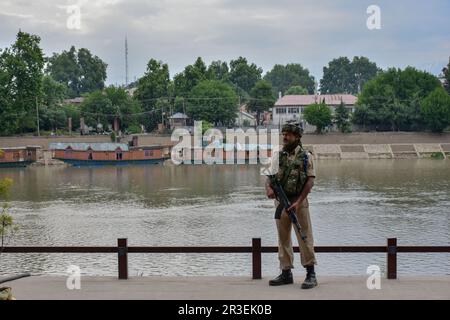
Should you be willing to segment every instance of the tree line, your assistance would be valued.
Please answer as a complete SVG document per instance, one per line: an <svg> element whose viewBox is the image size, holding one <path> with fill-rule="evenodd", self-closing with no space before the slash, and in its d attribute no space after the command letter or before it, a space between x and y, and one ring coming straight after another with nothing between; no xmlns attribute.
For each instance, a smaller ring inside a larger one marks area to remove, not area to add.
<svg viewBox="0 0 450 320"><path fill-rule="evenodd" d="M349 132L352 122L368 129L383 130L421 130L444 131L450 123L449 84L450 64L443 69L444 87L434 75L408 67L403 70L392 68L384 71L366 57L340 57L332 60L324 67L319 89L316 81L307 68L298 63L278 64L264 74L262 68L242 57L229 61L214 61L207 65L200 57L171 78L168 64L152 58L148 61L144 75L127 87L105 86L107 64L85 48L77 49L73 46L68 50L45 57L40 46L40 37L20 31L15 41L11 46L0 51L0 135L9 135L36 132L38 123L41 131L66 131L68 126L67 119L71 117L74 131L79 127L80 117L84 118L87 125L105 129L112 125L114 119L118 119L123 130L131 133L140 132L143 125L148 132L154 130L158 123L167 121L169 116L176 112L186 113L191 119L207 121L214 125L230 126L234 123L239 105L246 103L250 111L256 113L259 122L260 114L273 106L279 92L283 94L313 94L319 90L323 94L350 94L359 95L355 113L351 116L343 106L337 109L334 116L328 114L322 103L308 107L305 116L310 124L316 124L319 132L334 121L342 132ZM81 106L64 103L66 98L85 97ZM135 88L134 96L130 96L125 90Z"/></svg>

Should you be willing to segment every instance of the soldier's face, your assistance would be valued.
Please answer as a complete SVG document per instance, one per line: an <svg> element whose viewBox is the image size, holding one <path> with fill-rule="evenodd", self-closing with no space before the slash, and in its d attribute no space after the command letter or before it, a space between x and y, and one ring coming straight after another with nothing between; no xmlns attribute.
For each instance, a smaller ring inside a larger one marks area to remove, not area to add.
<svg viewBox="0 0 450 320"><path fill-rule="evenodd" d="M285 146L295 142L297 138L293 133L289 132L283 132L283 145Z"/></svg>

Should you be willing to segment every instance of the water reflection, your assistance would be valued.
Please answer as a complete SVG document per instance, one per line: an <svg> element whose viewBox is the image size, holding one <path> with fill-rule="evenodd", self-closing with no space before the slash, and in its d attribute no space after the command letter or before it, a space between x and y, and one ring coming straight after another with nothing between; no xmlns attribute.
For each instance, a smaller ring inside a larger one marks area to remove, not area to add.
<svg viewBox="0 0 450 320"><path fill-rule="evenodd" d="M15 181L12 197L12 212L22 227L13 244L17 245L115 245L117 237L128 237L130 245L248 245L253 237L261 237L264 245L276 245L276 239L272 202L264 197L264 180L257 166L239 165L195 166L165 166L106 167L94 168L33 168L0 170L0 178L11 177ZM364 160L360 161L317 161L317 181L310 199L316 245L384 245L387 237L398 237L400 245L449 245L450 183L450 161L416 160ZM204 255L198 254L176 255L138 255L131 256L130 265L132 272L147 274L250 274L250 258L247 254L225 255ZM115 256L109 255L34 254L30 255L2 254L0 274L19 269L42 273L64 273L69 264L77 262L86 274L116 274ZM364 273L369 264L385 265L385 255L363 254L319 254L319 271L328 274ZM450 274L449 254L402 254L399 259L399 272ZM264 272L277 273L276 255L268 254L263 256Z"/></svg>

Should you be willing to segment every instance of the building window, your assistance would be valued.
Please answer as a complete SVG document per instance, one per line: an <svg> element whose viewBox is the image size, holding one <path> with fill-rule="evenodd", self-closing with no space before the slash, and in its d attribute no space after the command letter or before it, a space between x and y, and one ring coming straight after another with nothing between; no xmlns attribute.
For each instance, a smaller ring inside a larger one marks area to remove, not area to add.
<svg viewBox="0 0 450 320"><path fill-rule="evenodd" d="M282 108L276 108L276 113L279 114L286 114L286 108L284 107Z"/></svg>
<svg viewBox="0 0 450 320"><path fill-rule="evenodd" d="M154 156L153 155L153 151L147 150L145 152L145 156L148 157Z"/></svg>
<svg viewBox="0 0 450 320"><path fill-rule="evenodd" d="M117 152L116 155L116 160L122 160L122 152Z"/></svg>
<svg viewBox="0 0 450 320"><path fill-rule="evenodd" d="M93 156L92 152L89 152L88 155L88 160L93 160Z"/></svg>
<svg viewBox="0 0 450 320"><path fill-rule="evenodd" d="M299 108L297 107L293 107L295 108L289 108L288 111L289 114L298 114L299 112Z"/></svg>
<svg viewBox="0 0 450 320"><path fill-rule="evenodd" d="M20 158L20 153L18 152L14 152L13 155L13 159L15 160L19 160Z"/></svg>

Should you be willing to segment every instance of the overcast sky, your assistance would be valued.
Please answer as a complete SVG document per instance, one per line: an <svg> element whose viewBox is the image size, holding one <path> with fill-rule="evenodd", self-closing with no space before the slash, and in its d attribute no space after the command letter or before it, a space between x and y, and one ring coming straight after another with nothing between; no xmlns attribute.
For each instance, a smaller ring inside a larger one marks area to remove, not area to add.
<svg viewBox="0 0 450 320"><path fill-rule="evenodd" d="M392 66L401 67L409 65L438 74L447 63L450 55L450 0L415 1L411 0L322 0L161 0L0 0L0 48L13 44L18 29L41 36L41 45L46 55L66 50L72 45L89 49L108 63L108 84L123 84L125 80L124 39L127 34L129 46L129 74L131 80L142 75L149 59L154 58L168 63L172 76L200 56L209 64L212 60L229 60L242 55L267 71L276 63L302 63L319 81L324 66L334 57L362 55L367 56L383 68ZM369 15L366 11L371 4L381 8L381 30L368 30L366 23ZM66 24L69 17L68 6L79 5L81 16L81 29L69 29Z"/></svg>

